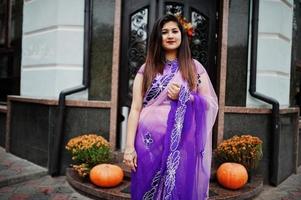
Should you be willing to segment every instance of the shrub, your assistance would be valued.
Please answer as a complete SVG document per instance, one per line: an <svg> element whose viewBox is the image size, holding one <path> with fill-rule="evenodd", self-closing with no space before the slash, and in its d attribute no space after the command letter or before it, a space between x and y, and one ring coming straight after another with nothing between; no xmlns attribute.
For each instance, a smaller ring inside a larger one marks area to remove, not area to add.
<svg viewBox="0 0 301 200"><path fill-rule="evenodd" d="M72 165L73 169L78 172L80 176L84 177L88 175L91 168L98 164L105 163L109 161L110 157L110 145L108 141L101 136L94 134L87 134L79 136L73 138L69 140L66 146L66 148L72 155L72 159L76 164Z"/></svg>
<svg viewBox="0 0 301 200"><path fill-rule="evenodd" d="M239 163L245 166L247 169L249 171L258 167L259 162L261 159L263 155L262 150L262 142L258 137L254 137L250 135L243 135L239 136L233 136L232 138L225 140L220 144L218 146L216 150L215 149L215 154L218 164L220 164L226 162L234 162Z"/></svg>

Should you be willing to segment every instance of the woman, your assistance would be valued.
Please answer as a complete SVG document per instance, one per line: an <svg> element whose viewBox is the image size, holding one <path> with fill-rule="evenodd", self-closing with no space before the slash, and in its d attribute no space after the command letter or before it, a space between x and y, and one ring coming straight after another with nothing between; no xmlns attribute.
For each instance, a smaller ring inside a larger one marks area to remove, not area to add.
<svg viewBox="0 0 301 200"><path fill-rule="evenodd" d="M206 199L208 194L211 158L211 130L217 114L217 98L206 71L198 61L192 59L186 32L175 16L167 15L158 20L155 24L150 37L146 62L140 69L135 78L133 88L133 99L128 121L127 144L124 155L124 163L132 169L131 182L131 196L133 200L149 199L194 200Z"/></svg>

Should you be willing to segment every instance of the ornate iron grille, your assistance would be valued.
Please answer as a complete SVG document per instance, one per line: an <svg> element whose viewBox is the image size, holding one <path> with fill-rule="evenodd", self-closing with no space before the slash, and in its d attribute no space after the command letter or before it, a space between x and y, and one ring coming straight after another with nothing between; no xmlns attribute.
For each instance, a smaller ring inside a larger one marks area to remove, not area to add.
<svg viewBox="0 0 301 200"><path fill-rule="evenodd" d="M165 13L168 14L180 14L182 17L184 13L183 12L183 8L184 8L182 4L174 3L169 3L165 5Z"/></svg>
<svg viewBox="0 0 301 200"><path fill-rule="evenodd" d="M145 62L146 52L147 40L148 36L147 32L148 22L148 10L149 9L145 8L138 11L131 16L130 33L130 42L128 50L128 54L129 78L128 84L129 88L129 95L132 99L132 91L133 83L135 76L141 65Z"/></svg>
<svg viewBox="0 0 301 200"><path fill-rule="evenodd" d="M132 92L133 82L136 74L140 67L145 61L146 56L148 35L149 17L149 11L148 7L145 7L133 13L130 18L129 31L130 29L129 41L127 50L128 58L128 95L129 99L132 99ZM191 22L195 29L195 34L191 40L191 47L192 57L202 63L206 69L208 69L209 61L209 17L205 16L200 12L195 9L191 9L188 15L192 16L191 17ZM180 13L181 16L184 16L184 5L180 3L170 2L164 4L164 14L173 14Z"/></svg>
<svg viewBox="0 0 301 200"><path fill-rule="evenodd" d="M196 11L192 11L191 14L191 22L192 24L195 28L195 34L192 38L191 45L192 57L196 59L206 67L207 69L208 65L208 43L209 37L208 39L209 27L209 21L207 17Z"/></svg>

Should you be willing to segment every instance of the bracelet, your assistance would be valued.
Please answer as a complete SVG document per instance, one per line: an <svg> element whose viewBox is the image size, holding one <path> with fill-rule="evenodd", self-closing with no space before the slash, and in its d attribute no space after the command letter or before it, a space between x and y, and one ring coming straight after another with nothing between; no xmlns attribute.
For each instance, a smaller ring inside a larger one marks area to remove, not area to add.
<svg viewBox="0 0 301 200"><path fill-rule="evenodd" d="M134 147L131 152L129 150L125 150L124 154L128 155L131 154L132 155L135 151Z"/></svg>

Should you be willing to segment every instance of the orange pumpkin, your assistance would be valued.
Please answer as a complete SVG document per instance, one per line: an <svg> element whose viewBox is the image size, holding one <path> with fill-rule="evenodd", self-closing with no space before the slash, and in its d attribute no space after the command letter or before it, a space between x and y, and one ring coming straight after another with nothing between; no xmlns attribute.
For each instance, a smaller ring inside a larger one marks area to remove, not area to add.
<svg viewBox="0 0 301 200"><path fill-rule="evenodd" d="M124 175L123 171L119 166L110 164L100 164L93 167L90 172L90 178L91 182L98 186L105 187L112 187L116 186L122 182Z"/></svg>
<svg viewBox="0 0 301 200"><path fill-rule="evenodd" d="M227 162L229 163L224 163L218 168L217 173L217 179L220 184L226 188L233 189L238 189L244 186L246 183L248 179L248 174L246 169L243 165L236 163L231 163Z"/></svg>

